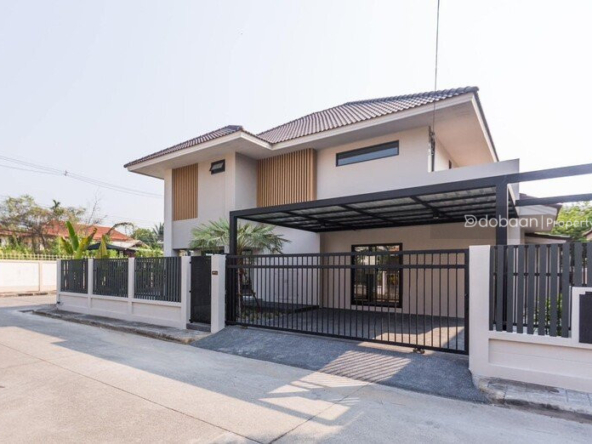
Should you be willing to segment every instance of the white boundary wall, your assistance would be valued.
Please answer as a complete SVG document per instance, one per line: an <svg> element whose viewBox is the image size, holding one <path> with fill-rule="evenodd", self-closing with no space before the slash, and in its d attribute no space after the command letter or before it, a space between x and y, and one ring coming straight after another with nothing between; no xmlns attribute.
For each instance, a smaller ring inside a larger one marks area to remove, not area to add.
<svg viewBox="0 0 592 444"><path fill-rule="evenodd" d="M470 322L469 368L474 376L493 377L587 392L592 392L592 344L579 344L579 297L591 288L573 288L572 293L572 332L569 338L555 337L493 331L489 331L489 318L490 246L470 247L470 304L469 308Z"/></svg>
<svg viewBox="0 0 592 444"><path fill-rule="evenodd" d="M88 259L88 294L67 292L63 292L58 288L57 299L58 308L67 311L119 319L134 322L142 322L151 324L185 329L188 321L189 313L190 257L181 257L181 302L175 302L134 299L134 258L129 258L128 277L128 296L124 297L97 295L93 294L93 259ZM61 268L58 260L57 275L58 287L60 283L59 274Z"/></svg>
<svg viewBox="0 0 592 444"><path fill-rule="evenodd" d="M56 291L56 261L28 260L0 260L0 293L9 292L33 292Z"/></svg>
<svg viewBox="0 0 592 444"><path fill-rule="evenodd" d="M93 294L93 259L88 259L88 290L87 294L67 292L63 292L58 287L57 296L57 303L59 308L68 311L112 318L135 322L142 322L151 324L185 329L189 321L190 309L191 265L189 256L181 257L181 302L156 301L139 299L134 299L134 258L129 258L128 274L128 296L124 297L97 295ZM212 255L211 293L211 332L215 333L225 328L225 255ZM55 281L57 276L57 286L61 282L59 274L61 268L58 260L58 266L53 275Z"/></svg>

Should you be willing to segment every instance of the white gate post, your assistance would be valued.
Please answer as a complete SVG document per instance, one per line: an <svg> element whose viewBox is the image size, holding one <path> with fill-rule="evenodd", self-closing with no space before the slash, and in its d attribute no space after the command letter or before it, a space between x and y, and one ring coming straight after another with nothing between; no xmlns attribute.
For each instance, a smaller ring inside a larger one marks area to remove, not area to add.
<svg viewBox="0 0 592 444"><path fill-rule="evenodd" d="M92 309L93 282L94 283L94 258L88 258L87 263L87 292L88 296L87 301L87 305L88 309Z"/></svg>
<svg viewBox="0 0 592 444"><path fill-rule="evenodd" d="M189 315L190 313L189 306L191 299L190 291L191 285L191 256L182 256L181 259L181 320L183 329L187 328L187 324L189 323Z"/></svg>
<svg viewBox="0 0 592 444"><path fill-rule="evenodd" d="M128 276L127 299L127 314L131 316L133 313L133 301L135 289L135 258L131 257L128 260Z"/></svg>
<svg viewBox="0 0 592 444"><path fill-rule="evenodd" d="M490 246L471 246L469 250L469 369L473 375L486 375L489 359L489 317L490 277Z"/></svg>
<svg viewBox="0 0 592 444"><path fill-rule="evenodd" d="M56 304L59 309L60 302L61 282L61 264L62 260L58 259L56 262L56 269L57 267L56 273L57 277L56 284Z"/></svg>
<svg viewBox="0 0 592 444"><path fill-rule="evenodd" d="M212 255L211 288L211 333L216 333L225 327L225 298L226 290L225 286L226 282L225 276L226 266L225 268L226 259L226 255Z"/></svg>

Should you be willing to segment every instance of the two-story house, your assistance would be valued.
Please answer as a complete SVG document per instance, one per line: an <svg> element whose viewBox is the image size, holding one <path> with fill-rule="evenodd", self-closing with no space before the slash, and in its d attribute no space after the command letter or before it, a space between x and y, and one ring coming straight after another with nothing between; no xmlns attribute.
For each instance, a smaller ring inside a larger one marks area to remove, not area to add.
<svg viewBox="0 0 592 444"><path fill-rule="evenodd" d="M191 230L202 223L228 216L231 211L294 204L390 190L403 189L519 173L519 160L499 160L475 86L455 89L351 102L305 116L255 135L240 126L227 126L131 162L124 166L130 171L164 180L165 198L165 254L170 255L187 251L192 237ZM265 217L263 221L272 223L292 241L285 248L286 253L350 251L354 248L375 248L380 245L413 250L440 248L465 248L473 244L496 244L495 227L466 227L464 215L484 215L495 206L495 197L483 189L471 195L442 196L430 203L430 198L412 197L387 207L379 213L369 205L365 215L361 208L330 208L323 214L283 214L276 218ZM558 206L521 208L521 216L539 218L540 223L528 228L510 227L507 231L508 243L522 242L526 231L547 231L557 214ZM315 220L327 228L315 231ZM384 228L381 220L397 221ZM367 213L373 213L382 218L372 220ZM516 185L509 190L518 196Z"/></svg>

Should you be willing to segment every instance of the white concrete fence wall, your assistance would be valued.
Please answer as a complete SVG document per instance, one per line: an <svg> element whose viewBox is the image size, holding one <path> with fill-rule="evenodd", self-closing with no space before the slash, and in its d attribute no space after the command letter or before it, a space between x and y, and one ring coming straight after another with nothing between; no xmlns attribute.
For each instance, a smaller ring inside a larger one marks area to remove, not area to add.
<svg viewBox="0 0 592 444"><path fill-rule="evenodd" d="M566 338L532 334L489 330L490 280L490 247L486 246L470 247L470 303L469 307L470 323L469 368L474 376L493 377L587 392L592 392L592 345L579 343L579 316L580 296L586 292L590 292L590 288L572 288L572 326L570 336Z"/></svg>
<svg viewBox="0 0 592 444"><path fill-rule="evenodd" d="M56 261L34 260L0 260L0 293L15 292L43 292L56 290Z"/></svg>
<svg viewBox="0 0 592 444"><path fill-rule="evenodd" d="M135 259L130 257L128 267L128 286L127 297L102 295L93 294L93 259L88 259L87 293L79 293L62 291L60 287L61 281L60 277L61 267L58 260L57 273L57 302L58 308L67 311L100 316L134 322L142 322L157 325L185 329L189 320L190 313L191 257L181 257L181 279L180 302L175 302L141 299L135 298ZM212 311L211 330L213 334L225 327L225 288L224 281L225 255L214 255L212 259L212 271L218 273L212 273Z"/></svg>

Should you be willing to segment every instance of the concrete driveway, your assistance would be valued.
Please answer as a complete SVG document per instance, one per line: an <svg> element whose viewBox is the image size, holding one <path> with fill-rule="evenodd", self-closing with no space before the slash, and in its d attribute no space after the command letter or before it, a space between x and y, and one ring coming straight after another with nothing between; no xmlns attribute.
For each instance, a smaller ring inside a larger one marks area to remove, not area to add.
<svg viewBox="0 0 592 444"><path fill-rule="evenodd" d="M436 397L308 370L190 347L98 328L49 319L20 312L32 305L51 302L48 297L0 298L0 442L239 442L243 441L272 442L323 441L346 442L492 442L588 443L592 432L591 425L502 408Z"/></svg>

